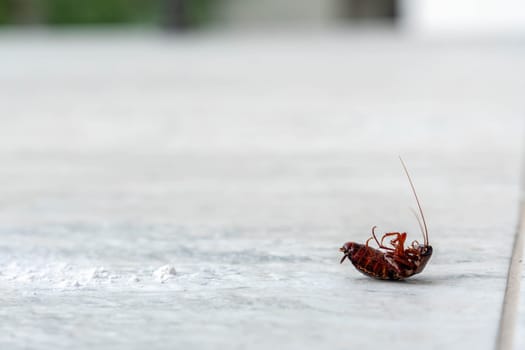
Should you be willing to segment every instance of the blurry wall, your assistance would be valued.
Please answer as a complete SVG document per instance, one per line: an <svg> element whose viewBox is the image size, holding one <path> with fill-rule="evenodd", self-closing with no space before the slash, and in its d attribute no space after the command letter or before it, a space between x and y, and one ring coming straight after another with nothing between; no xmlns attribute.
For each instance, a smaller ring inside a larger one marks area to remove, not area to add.
<svg viewBox="0 0 525 350"><path fill-rule="evenodd" d="M302 23L308 25L331 23L341 20L352 20L384 18L391 18L395 16L396 0L232 0L63 0L0 0L0 24L23 25L41 24L48 25L97 24L120 23L138 23L163 24L170 28L181 29L212 23L230 25L254 25L293 24Z"/></svg>
<svg viewBox="0 0 525 350"><path fill-rule="evenodd" d="M403 25L412 32L427 34L456 34L496 35L501 34L525 34L525 0L402 0L400 7Z"/></svg>
<svg viewBox="0 0 525 350"><path fill-rule="evenodd" d="M508 34L525 33L525 0L263 0L75 0L0 0L0 24L17 25L34 25L110 24L114 23L162 25L176 29L185 29L210 24L270 26L276 24L293 25L300 23L307 25L326 24L357 21L393 20L399 18L402 25L413 33L456 34Z"/></svg>
<svg viewBox="0 0 525 350"><path fill-rule="evenodd" d="M331 21L337 16L337 9L340 0L290 0L286 1L280 0L267 0L263 1L257 0L222 0L219 16L221 20L229 24L240 24L244 25L248 24L281 23L294 22L319 23Z"/></svg>
<svg viewBox="0 0 525 350"><path fill-rule="evenodd" d="M222 0L219 17L228 24L261 24L268 23L295 24L299 23L316 24L332 23L336 21L382 19L389 19L395 17L396 11L396 0L273 0Z"/></svg>
<svg viewBox="0 0 525 350"><path fill-rule="evenodd" d="M44 24L54 25L71 24L88 24L121 23L140 22L151 21L158 15L160 6L161 0L152 0L148 1L138 0L0 0L0 24L19 25Z"/></svg>

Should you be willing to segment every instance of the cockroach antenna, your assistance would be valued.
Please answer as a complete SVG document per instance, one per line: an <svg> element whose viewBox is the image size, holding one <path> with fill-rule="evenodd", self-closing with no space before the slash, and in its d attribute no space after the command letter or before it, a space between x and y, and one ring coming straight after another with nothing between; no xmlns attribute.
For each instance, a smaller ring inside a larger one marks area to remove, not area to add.
<svg viewBox="0 0 525 350"><path fill-rule="evenodd" d="M424 230L423 225L419 216L416 211L412 208L409 208L411 212L412 212L415 217L417 221L421 232L423 237L425 238L425 234Z"/></svg>
<svg viewBox="0 0 525 350"><path fill-rule="evenodd" d="M424 233L424 242L425 246L429 245L428 233L428 229L426 223L426 222L421 205L411 177L407 169L406 165L400 155L399 157L400 161L406 174L408 179L416 201L422 221L423 221ZM421 228L421 222L420 224L419 222L420 226ZM417 214L416 217L417 219Z"/></svg>

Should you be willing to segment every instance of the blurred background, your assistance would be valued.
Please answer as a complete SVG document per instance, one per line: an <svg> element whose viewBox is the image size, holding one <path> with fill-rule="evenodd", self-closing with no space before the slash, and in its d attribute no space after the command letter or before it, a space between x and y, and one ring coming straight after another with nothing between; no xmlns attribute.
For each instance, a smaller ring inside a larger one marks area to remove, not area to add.
<svg viewBox="0 0 525 350"><path fill-rule="evenodd" d="M0 19L2 24L35 24L52 25L130 23L143 24L162 24L168 27L181 28L192 28L209 25L213 23L229 23L279 21L327 22L337 20L372 18L396 18L396 4L394 0L374 0L370 1L352 0L338 0L320 1L316 0L296 1L277 1L201 0L153 0L149 1L117 0L82 0L78 1L58 0L2 0L0 10Z"/></svg>
<svg viewBox="0 0 525 350"><path fill-rule="evenodd" d="M506 0L502 1L488 0L477 1L469 0L452 1L424 0L291 0L284 1L270 0L264 2L253 0L152 0L148 1L130 0L80 0L76 1L60 0L0 0L0 25L47 25L51 26L113 24L161 25L167 28L178 29L200 28L212 25L259 25L280 23L284 24L323 25L380 21L397 23L414 30L479 33L491 34L498 33L524 32L525 5L519 0Z"/></svg>

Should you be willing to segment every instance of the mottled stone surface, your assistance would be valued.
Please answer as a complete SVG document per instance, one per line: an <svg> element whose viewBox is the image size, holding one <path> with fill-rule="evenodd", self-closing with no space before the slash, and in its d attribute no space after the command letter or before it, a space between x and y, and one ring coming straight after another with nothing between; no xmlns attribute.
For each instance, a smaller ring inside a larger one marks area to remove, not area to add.
<svg viewBox="0 0 525 350"><path fill-rule="evenodd" d="M510 41L420 42L393 33L332 31L323 33L205 34L169 37L154 33L34 33L0 32L0 336L1 348L211 349L216 348L357 349L362 348L493 349L517 219L524 123L525 46ZM418 227L408 208L415 205L397 157L401 153L411 171L428 220L434 256L424 272L405 282L391 283L367 279L348 264L339 265L339 247L348 240L366 241L374 224L381 231L408 231L410 240L421 239ZM166 265L174 268L173 274L153 275Z"/></svg>

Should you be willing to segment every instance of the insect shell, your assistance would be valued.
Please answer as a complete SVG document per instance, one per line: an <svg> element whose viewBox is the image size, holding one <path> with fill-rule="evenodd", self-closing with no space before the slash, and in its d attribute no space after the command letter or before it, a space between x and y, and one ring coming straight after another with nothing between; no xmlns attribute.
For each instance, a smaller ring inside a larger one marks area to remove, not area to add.
<svg viewBox="0 0 525 350"><path fill-rule="evenodd" d="M432 255L433 251L428 239L428 231L425 218L414 186L405 164L400 156L400 160L414 194L421 218L421 221L415 211L414 213L418 222L423 235L424 243L420 245L418 241L414 241L406 248L405 243L407 237L407 233L393 232L385 233L379 241L376 235L375 231L376 225L372 229L372 234L365 244L361 244L353 242L347 242L339 249L344 254L340 262L341 263L348 258L358 271L370 277L383 280L402 280L422 272ZM370 247L369 242L373 239L378 247L378 249ZM384 240L390 238L389 246L385 245Z"/></svg>

